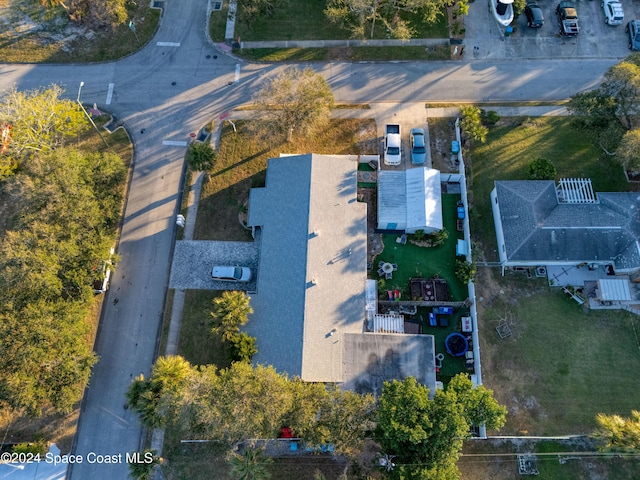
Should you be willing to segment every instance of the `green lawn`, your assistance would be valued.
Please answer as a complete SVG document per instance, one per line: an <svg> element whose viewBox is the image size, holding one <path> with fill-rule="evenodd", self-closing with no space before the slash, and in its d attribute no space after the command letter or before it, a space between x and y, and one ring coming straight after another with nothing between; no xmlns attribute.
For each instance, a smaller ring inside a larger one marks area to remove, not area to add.
<svg viewBox="0 0 640 480"><path fill-rule="evenodd" d="M628 187L622 167L600 150L594 147L590 138L585 134L570 127L568 118L560 117L538 117L532 118L511 119L510 125L491 127L485 143L474 145L466 158L472 173L472 188L471 231L475 241L479 241L485 247L484 252L488 260L497 260L495 233L491 212L490 193L494 186L494 180L508 180L527 179L527 169L530 162L541 157L551 160L557 169L557 178L592 178L594 191L626 191Z"/></svg>
<svg viewBox="0 0 640 480"><path fill-rule="evenodd" d="M375 266L380 261L398 263L398 270L393 273L393 279L383 282L382 290L401 290L403 299L410 299L409 290L409 279L416 277L430 278L436 275L447 280L452 301L464 301L468 295L466 285L462 284L454 275L455 261L455 251L457 240L463 238L462 232L456 232L456 204L461 195L449 194L442 194L443 223L449 234L448 238L444 244L438 247L428 248L417 246L408 241L406 245L397 244L396 240L398 235L383 235L384 250L374 261ZM377 271L372 273L377 278Z"/></svg>
<svg viewBox="0 0 640 480"><path fill-rule="evenodd" d="M221 295L221 291L195 290L186 290L180 335L178 347L178 354L182 356L192 364L197 365L214 364L220 368L226 368L229 364L225 347L221 339L211 334L211 322L212 318L210 314L213 308L212 300Z"/></svg>
<svg viewBox="0 0 640 480"><path fill-rule="evenodd" d="M328 21L324 13L327 1L323 0L298 0L290 2L287 8L276 12L273 17L261 19L252 24L250 28L237 21L235 29L235 38L239 37L244 41L279 40L311 40L334 39L348 39L350 35L349 31L342 29ZM449 34L446 15L440 15L436 23L427 26L417 15L405 14L402 16L410 22L416 31L414 38L448 38ZM383 24L378 22L374 30L374 38L387 39L387 34ZM370 25L366 29L368 39L370 36ZM224 12L214 12L216 16L223 16ZM216 32L220 30L217 26Z"/></svg>
<svg viewBox="0 0 640 480"><path fill-rule="evenodd" d="M639 318L624 311L587 311L556 289L551 289L541 280L519 280L510 275L503 279L505 285L513 281L528 282L528 287L518 288L518 299L497 299L491 306L483 309L480 319L484 350L483 359L483 374L501 402L512 407L504 433L528 432L533 435L556 435L588 433L595 427L594 419L597 413L629 415L630 411L638 408L638 386L637 373L640 369L639 343L636 333L640 327ZM511 323L512 336L501 340L495 329L501 319L506 317Z"/></svg>

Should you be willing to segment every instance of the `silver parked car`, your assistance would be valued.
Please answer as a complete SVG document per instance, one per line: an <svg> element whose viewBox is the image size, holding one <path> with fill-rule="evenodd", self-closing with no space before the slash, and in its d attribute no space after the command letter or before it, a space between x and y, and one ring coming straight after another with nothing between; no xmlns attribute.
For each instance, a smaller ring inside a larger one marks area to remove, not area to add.
<svg viewBox="0 0 640 480"><path fill-rule="evenodd" d="M247 282L251 280L252 276L252 273L249 267L229 266L214 266L212 270L212 279L217 281L240 282Z"/></svg>
<svg viewBox="0 0 640 480"><path fill-rule="evenodd" d="M426 160L426 153L425 134L424 129L420 128L415 128L410 131L411 149L411 158L412 164L417 165L421 165L425 164Z"/></svg>

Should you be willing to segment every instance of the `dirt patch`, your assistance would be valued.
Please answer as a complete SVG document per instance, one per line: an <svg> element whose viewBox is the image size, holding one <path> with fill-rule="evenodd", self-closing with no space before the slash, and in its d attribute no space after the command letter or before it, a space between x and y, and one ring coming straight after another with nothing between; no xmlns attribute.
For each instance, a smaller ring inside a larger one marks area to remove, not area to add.
<svg viewBox="0 0 640 480"><path fill-rule="evenodd" d="M377 188L368 188L358 187L358 200L367 204L367 259L368 263L372 264L375 257L383 251L384 247L382 239L382 234L376 234L375 231L377 219Z"/></svg>
<svg viewBox="0 0 640 480"><path fill-rule="evenodd" d="M456 140L454 119L450 118L435 118L429 120L429 132L431 153L432 163L432 167L444 173L457 173L458 169L455 156L451 154L451 141Z"/></svg>

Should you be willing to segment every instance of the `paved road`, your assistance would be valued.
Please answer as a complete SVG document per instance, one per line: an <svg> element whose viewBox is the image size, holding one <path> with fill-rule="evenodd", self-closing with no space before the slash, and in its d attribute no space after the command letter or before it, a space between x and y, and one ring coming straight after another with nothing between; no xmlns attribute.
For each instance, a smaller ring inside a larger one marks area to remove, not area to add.
<svg viewBox="0 0 640 480"><path fill-rule="evenodd" d="M34 88L54 82L66 87L69 97L76 98L79 81L85 81L81 100L112 112L130 131L135 147L135 164L119 250L122 259L109 291L96 347L100 360L96 366L82 407L76 452L86 458L89 452L111 455L124 454L138 449L141 441L141 429L134 415L124 408L124 393L132 378L141 373L148 373L154 356L171 261L174 223L185 148L180 145L210 119L248 101L265 78L285 67L242 64L236 83L236 61L213 50L205 36L206 2L199 0L168 0L161 26L153 42L134 55L118 62L92 65L0 65L0 91L15 85L21 89ZM329 80L338 102L377 103L379 108L393 110L395 103L411 101L484 101L561 99L598 84L605 69L615 63L616 59L590 60L493 61L414 63L332 63L311 65ZM127 478L126 464L85 464L73 467L71 478L81 480L109 480ZM107 106L110 82L114 85L111 100ZM155 42L170 42L180 46L160 46Z"/></svg>

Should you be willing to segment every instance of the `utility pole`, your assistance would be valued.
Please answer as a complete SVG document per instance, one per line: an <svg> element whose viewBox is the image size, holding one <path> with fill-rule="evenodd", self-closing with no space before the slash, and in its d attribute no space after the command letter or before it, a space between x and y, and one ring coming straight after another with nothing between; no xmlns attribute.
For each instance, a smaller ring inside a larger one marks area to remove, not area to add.
<svg viewBox="0 0 640 480"><path fill-rule="evenodd" d="M92 118L88 113L82 104L80 100L81 90L84 85L84 81L81 81L79 86L77 98L77 102L88 119L93 126L107 148L109 148L109 146L102 134L96 125Z"/></svg>

